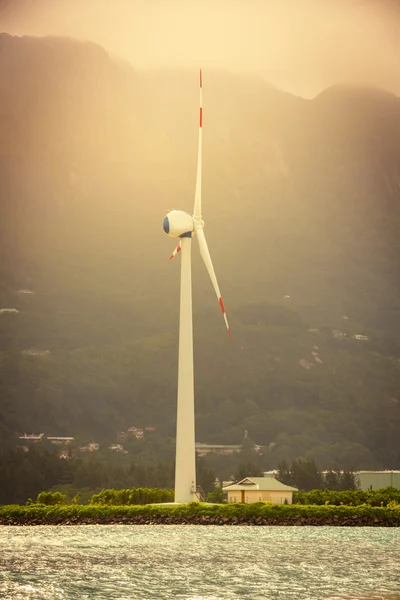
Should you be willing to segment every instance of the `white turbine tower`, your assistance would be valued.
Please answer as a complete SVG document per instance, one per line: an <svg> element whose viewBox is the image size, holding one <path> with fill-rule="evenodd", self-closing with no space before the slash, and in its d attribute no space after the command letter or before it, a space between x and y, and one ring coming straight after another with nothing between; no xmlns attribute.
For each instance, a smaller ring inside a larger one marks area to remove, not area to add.
<svg viewBox="0 0 400 600"><path fill-rule="evenodd" d="M201 209L202 144L202 73L200 69L200 105L198 151L197 174L193 217L184 211L174 210L170 211L166 216L163 223L164 230L169 236L180 239L179 243L170 258L181 252L181 280L180 303L179 343L176 451L175 482L175 503L183 503L197 501L196 488L195 445L194 402L192 298L191 269L191 244L192 236L196 234L201 255L208 271L218 299L229 335L230 331L222 299L205 237Z"/></svg>

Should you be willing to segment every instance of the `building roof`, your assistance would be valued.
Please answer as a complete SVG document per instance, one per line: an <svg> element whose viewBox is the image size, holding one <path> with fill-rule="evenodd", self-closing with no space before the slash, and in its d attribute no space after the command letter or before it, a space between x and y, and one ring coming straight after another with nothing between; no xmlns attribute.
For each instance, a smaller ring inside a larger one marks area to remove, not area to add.
<svg viewBox="0 0 400 600"><path fill-rule="evenodd" d="M366 470L361 470L359 471L355 471L354 473L355 475L364 474L373 475L388 474L392 474L400 473L400 470L370 470L372 471Z"/></svg>
<svg viewBox="0 0 400 600"><path fill-rule="evenodd" d="M232 491L249 490L253 489L263 491L299 491L294 487L288 486L280 482L273 477L248 477L235 484L223 488L224 491Z"/></svg>

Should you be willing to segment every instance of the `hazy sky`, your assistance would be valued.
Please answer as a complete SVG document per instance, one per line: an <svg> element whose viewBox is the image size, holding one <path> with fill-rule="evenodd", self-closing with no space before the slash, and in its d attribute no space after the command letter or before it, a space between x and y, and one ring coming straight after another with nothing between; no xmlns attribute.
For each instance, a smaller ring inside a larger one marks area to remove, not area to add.
<svg viewBox="0 0 400 600"><path fill-rule="evenodd" d="M398 0L0 0L0 30L20 35L64 35L98 42L111 53L126 58L137 68L164 66L205 67L217 66L234 70L258 72L277 86L303 96L313 96L325 87L338 82L361 81L378 85L400 94L400 13Z"/></svg>

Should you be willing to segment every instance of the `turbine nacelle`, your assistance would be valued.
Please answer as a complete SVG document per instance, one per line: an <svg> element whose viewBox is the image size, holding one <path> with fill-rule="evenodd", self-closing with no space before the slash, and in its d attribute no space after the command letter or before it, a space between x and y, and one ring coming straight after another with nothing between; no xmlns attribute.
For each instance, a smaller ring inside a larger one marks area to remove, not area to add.
<svg viewBox="0 0 400 600"><path fill-rule="evenodd" d="M195 227L193 217L184 211L178 210L173 210L168 212L163 222L163 228L165 233L171 237L176 238L185 236L185 234L190 234L194 231Z"/></svg>

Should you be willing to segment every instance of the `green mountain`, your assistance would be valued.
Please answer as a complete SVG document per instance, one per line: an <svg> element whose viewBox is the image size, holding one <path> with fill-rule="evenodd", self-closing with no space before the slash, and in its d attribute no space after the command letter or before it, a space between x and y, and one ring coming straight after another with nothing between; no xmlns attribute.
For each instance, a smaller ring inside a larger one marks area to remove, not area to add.
<svg viewBox="0 0 400 600"><path fill-rule="evenodd" d="M203 207L209 244L235 341L229 343L210 281L195 249L193 262L197 440L205 442L240 443L245 429L257 444L270 447L271 463L312 455L321 467L392 468L399 465L400 370L400 98L381 90L335 86L309 101L281 92L262 80L241 74L211 71L204 74L204 120ZM197 147L197 74L193 71L138 71L111 58L98 45L59 38L18 38L0 33L0 309L15 308L19 313L0 311L0 431L3 439L28 432L110 440L127 426L155 426L160 436L174 436L175 425L179 280L179 258L167 261L174 244L162 231L162 219L169 208L192 209Z"/></svg>

